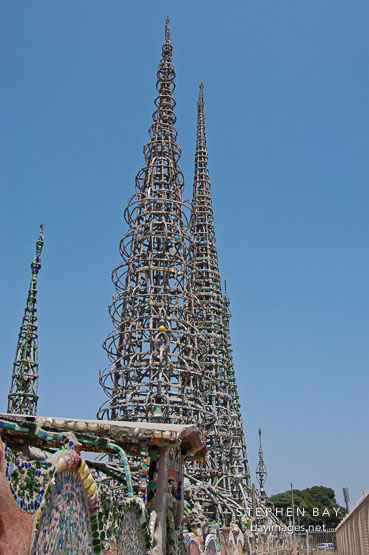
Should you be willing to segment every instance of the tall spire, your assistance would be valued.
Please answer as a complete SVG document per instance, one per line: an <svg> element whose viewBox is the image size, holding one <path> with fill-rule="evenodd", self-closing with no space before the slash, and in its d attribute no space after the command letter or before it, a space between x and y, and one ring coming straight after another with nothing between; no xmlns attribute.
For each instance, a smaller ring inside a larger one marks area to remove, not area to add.
<svg viewBox="0 0 369 555"><path fill-rule="evenodd" d="M17 414L36 415L38 398L38 338L37 315L37 276L41 266L41 253L44 242L43 226L41 223L39 236L36 242L36 254L31 264L31 269L32 275L22 322L19 333L17 346L12 375L10 390L8 397L8 413Z"/></svg>
<svg viewBox="0 0 369 555"><path fill-rule="evenodd" d="M191 236L192 242L191 263L193 267L193 285L194 291L201 304L195 312L195 324L208 341L210 348L201 350L199 359L203 370L211 379L214 385L205 395L205 402L208 408L208 412L213 415L213 419L209 420L206 438L208 453L206 465L200 474L201 478L215 484L220 483L223 488L229 488L229 467L227 441L227 426L229 397L227 387L224 382L225 358L225 352L224 335L222 327L222 299L214 229L214 222L208 166L208 154L206 141L203 86L201 82L197 107L197 128L191 222Z"/></svg>
<svg viewBox="0 0 369 555"><path fill-rule="evenodd" d="M229 431L231 439L231 449L230 453L232 480L232 490L235 497L238 498L240 488L250 487L250 474L245 441L241 409L234 367L230 330L230 320L231 316L230 307L230 302L226 286L226 282L224 282L223 317L224 332L226 339L226 343L227 359L226 363L230 397L231 401L231 425Z"/></svg>
<svg viewBox="0 0 369 555"><path fill-rule="evenodd" d="M266 479L267 475L267 471L265 465L263 455L263 451L261 439L262 432L260 428L259 429L259 460L256 472L257 477L259 484L260 490L260 497L263 503L267 498L266 492L264 486Z"/></svg>
<svg viewBox="0 0 369 555"><path fill-rule="evenodd" d="M197 107L197 127L194 180L192 203L191 231L193 244L191 256L194 269L194 290L201 302L201 308L195 312L195 325L207 338L210 344L210 349L200 351L200 364L215 386L206 393L205 400L209 412L215 416L206 434L208 453L207 467L203 469L203 478L232 492L236 499L244 498L240 488L249 484L246 477L248 474L246 452L243 436L242 421L239 412L238 396L234 373L229 330L229 300L225 310L223 303L217 255L209 173L205 126L204 101L204 86L201 82Z"/></svg>
<svg viewBox="0 0 369 555"><path fill-rule="evenodd" d="M150 139L143 149L145 161L136 178L136 191L126 205L125 218L129 227L120 243L121 264L114 270L112 278L117 292L109 311L115 328L103 344L111 363L100 375L100 382L108 399L97 413L99 418L176 423L202 423L206 415L201 398L202 389L208 387L206 379L202 378L197 358L197 332L190 319L196 301L191 293L188 266L188 237L184 217L182 195L185 180L178 164L181 152L176 140L173 92L175 88L175 76L169 30L169 21L167 18L161 60L158 68L156 88L158 92L152 124L149 130Z"/></svg>

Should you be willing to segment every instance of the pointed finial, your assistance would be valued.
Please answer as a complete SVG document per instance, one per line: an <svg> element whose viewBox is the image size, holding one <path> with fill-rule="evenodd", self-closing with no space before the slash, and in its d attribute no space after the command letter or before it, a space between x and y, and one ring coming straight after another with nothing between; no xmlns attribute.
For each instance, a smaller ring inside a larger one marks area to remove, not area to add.
<svg viewBox="0 0 369 555"><path fill-rule="evenodd" d="M170 41L170 22L168 14L166 17L165 30L165 39L166 41Z"/></svg>
<svg viewBox="0 0 369 555"><path fill-rule="evenodd" d="M198 102L198 106L204 106L204 99L203 92L204 86L202 80L200 83L200 88Z"/></svg>
<svg viewBox="0 0 369 555"><path fill-rule="evenodd" d="M224 306L225 314L226 317L230 318L231 315L229 309L230 302L227 290L227 284L225 279L224 282L224 291L223 302Z"/></svg>
<svg viewBox="0 0 369 555"><path fill-rule="evenodd" d="M41 246L41 250L44 242L44 228L43 224L40 224L40 230L39 237L36 244L38 248L39 246Z"/></svg>
<svg viewBox="0 0 369 555"><path fill-rule="evenodd" d="M260 427L258 431L259 437L260 447L261 445L261 438L262 432Z"/></svg>
<svg viewBox="0 0 369 555"><path fill-rule="evenodd" d="M44 245L44 241L43 224L40 224L40 233L38 238L36 242L36 255L32 261L31 264L32 276L36 276L41 267L41 262L40 258L43 245Z"/></svg>

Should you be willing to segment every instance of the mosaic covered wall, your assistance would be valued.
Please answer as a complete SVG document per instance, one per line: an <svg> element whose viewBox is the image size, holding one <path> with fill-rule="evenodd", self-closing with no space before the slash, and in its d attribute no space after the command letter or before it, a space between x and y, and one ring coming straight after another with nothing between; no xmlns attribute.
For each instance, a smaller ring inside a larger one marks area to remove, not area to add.
<svg viewBox="0 0 369 555"><path fill-rule="evenodd" d="M145 555L147 552L144 537L142 531L142 524L144 521L144 516L142 520L133 510L127 510L123 517L119 531L117 550L119 555L127 554L130 553L138 555Z"/></svg>
<svg viewBox="0 0 369 555"><path fill-rule="evenodd" d="M260 543L260 539L251 533L250 526L253 518L246 515L238 520L236 511L231 527L225 527L224 521L210 522L203 513L201 499L212 499L222 516L222 495L213 491L209 485L200 484L192 477L184 476L183 471L186 455L201 452L202 445L195 427L172 425L168 428L148 424L54 419L30 416L0 415L0 555L72 554L83 553L114 555L137 555L222 554L251 553ZM290 553L286 537L285 548L274 551L280 555ZM275 545L281 545L280 538L276 537Z"/></svg>
<svg viewBox="0 0 369 555"><path fill-rule="evenodd" d="M43 461L43 466L39 461L33 462L25 461L4 444L4 472L6 479L0 492L2 501L9 496L11 517L28 518L27 534L19 545L6 544L3 532L0 527L0 552L14 555L28 553L31 544L31 555L47 554L108 553L120 555L144 555L149 552L151 545L143 502L135 499L128 499L122 504L116 503L109 487L95 482L84 459L72 450L63 450L54 455L55 467L51 462ZM4 513L0 510L1 522L4 522ZM12 539L18 534L12 529Z"/></svg>

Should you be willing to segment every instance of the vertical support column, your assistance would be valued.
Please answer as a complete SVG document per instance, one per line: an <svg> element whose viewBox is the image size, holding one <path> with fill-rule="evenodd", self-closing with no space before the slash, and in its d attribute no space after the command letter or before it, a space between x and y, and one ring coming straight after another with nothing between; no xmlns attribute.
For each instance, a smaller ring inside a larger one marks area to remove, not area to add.
<svg viewBox="0 0 369 555"><path fill-rule="evenodd" d="M184 514L184 474L185 458L185 454L184 456L181 452L180 457L180 470L181 492L181 496L180 500L178 500L176 511L176 524L178 528L181 528L182 526Z"/></svg>
<svg viewBox="0 0 369 555"><path fill-rule="evenodd" d="M155 511L157 515L161 531L161 546L157 545L154 553L159 555L159 553L164 555L166 552L166 520L168 477L168 447L164 446L159 449L159 458L157 478L156 491L155 495L151 503L151 511Z"/></svg>

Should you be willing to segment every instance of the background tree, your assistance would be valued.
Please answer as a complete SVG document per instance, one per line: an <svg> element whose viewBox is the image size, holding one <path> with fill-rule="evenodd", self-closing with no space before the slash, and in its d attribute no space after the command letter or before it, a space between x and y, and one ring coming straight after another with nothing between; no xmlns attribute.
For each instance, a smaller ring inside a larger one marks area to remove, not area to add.
<svg viewBox="0 0 369 555"><path fill-rule="evenodd" d="M302 490L294 489L293 492L295 511L295 520L296 525L300 524L301 526L318 525L328 528L335 528L347 512L345 508L338 505L335 496L334 489L322 486L315 486ZM274 506L274 511L279 510L276 514L286 524L292 521L292 517L287 516L287 509L292 507L291 489L288 491L271 496L269 500ZM305 508L305 516L296 514L297 507L303 511ZM317 516L314 516L314 510L319 511ZM280 513L283 509L283 514ZM329 511L329 516L326 512Z"/></svg>

